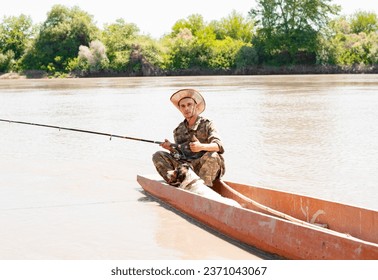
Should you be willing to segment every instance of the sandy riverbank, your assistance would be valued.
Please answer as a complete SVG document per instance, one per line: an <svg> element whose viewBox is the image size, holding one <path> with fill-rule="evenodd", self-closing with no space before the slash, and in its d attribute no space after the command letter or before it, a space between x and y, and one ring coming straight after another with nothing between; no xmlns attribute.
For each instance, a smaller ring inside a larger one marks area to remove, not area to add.
<svg viewBox="0 0 378 280"><path fill-rule="evenodd" d="M261 66L248 67L240 69L198 69L196 68L165 71L160 70L156 72L147 71L138 73L122 72L105 72L87 73L83 75L75 73L64 74L62 77L67 78L90 78L113 77L128 77L143 76L147 77L156 76L195 76L240 75L320 75L343 74L378 74L378 65L313 65L297 65L269 66L265 65ZM40 70L29 70L24 73L0 73L0 79L24 79L29 78L34 79L47 78L50 76L47 72Z"/></svg>

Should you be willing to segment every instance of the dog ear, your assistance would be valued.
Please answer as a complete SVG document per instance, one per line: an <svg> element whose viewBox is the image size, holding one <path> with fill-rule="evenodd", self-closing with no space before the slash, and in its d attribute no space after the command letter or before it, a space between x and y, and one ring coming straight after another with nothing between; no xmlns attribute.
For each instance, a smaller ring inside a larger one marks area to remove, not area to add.
<svg viewBox="0 0 378 280"><path fill-rule="evenodd" d="M168 182L168 184L172 186L177 187L181 184L180 183L178 180L177 176L178 172L177 170L173 170L173 176L171 176L167 182Z"/></svg>
<svg viewBox="0 0 378 280"><path fill-rule="evenodd" d="M187 163L183 163L181 166L187 168L185 169L189 169L192 168L191 164Z"/></svg>
<svg viewBox="0 0 378 280"><path fill-rule="evenodd" d="M183 170L183 166L185 168L187 168L186 164L185 163L181 165L177 170L176 177L176 181L179 182L183 182L185 180L187 172Z"/></svg>

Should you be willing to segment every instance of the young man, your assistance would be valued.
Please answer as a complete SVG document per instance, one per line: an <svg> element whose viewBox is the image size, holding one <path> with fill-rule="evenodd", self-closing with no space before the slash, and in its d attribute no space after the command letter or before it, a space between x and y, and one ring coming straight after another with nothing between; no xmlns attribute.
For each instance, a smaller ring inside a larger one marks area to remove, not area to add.
<svg viewBox="0 0 378 280"><path fill-rule="evenodd" d="M170 100L179 110L185 118L174 131L174 145L167 139L160 145L165 149L169 151L169 153L165 151L158 151L153 156L153 162L159 174L168 182L167 171L175 169L181 162L188 162L192 165L194 170L205 183L207 186L212 187L214 180L224 175L225 169L224 158L220 155L224 153L224 148L213 122L199 115L205 110L206 105L203 96L197 91L193 89L183 89L176 92L171 96Z"/></svg>

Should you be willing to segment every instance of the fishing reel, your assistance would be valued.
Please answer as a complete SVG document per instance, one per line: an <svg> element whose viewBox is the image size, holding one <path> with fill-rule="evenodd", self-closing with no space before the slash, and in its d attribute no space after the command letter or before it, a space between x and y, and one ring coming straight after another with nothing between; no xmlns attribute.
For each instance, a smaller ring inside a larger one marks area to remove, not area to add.
<svg viewBox="0 0 378 280"><path fill-rule="evenodd" d="M171 144L172 151L171 153L173 157L177 160L184 160L184 161L186 160L186 156L183 150L181 145L177 144Z"/></svg>
<svg viewBox="0 0 378 280"><path fill-rule="evenodd" d="M176 160L182 161L186 161L186 162L197 159L203 156L205 152L203 151L195 153L191 152L188 146L182 146L184 145L178 144L172 144L171 147L173 151L171 153Z"/></svg>

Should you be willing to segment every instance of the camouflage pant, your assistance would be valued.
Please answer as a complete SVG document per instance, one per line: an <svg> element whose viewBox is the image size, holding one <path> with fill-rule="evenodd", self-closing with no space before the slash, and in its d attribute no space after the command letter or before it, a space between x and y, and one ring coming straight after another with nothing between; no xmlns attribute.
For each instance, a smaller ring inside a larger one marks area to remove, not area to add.
<svg viewBox="0 0 378 280"><path fill-rule="evenodd" d="M195 159L189 162L192 166L195 172L204 182L208 186L212 187L214 180L224 175L225 171L225 166L224 161L222 156L216 152L206 152L201 158ZM180 161L174 158L170 153L163 151L158 151L153 155L152 160L159 174L168 182L167 171L175 169L180 163Z"/></svg>

